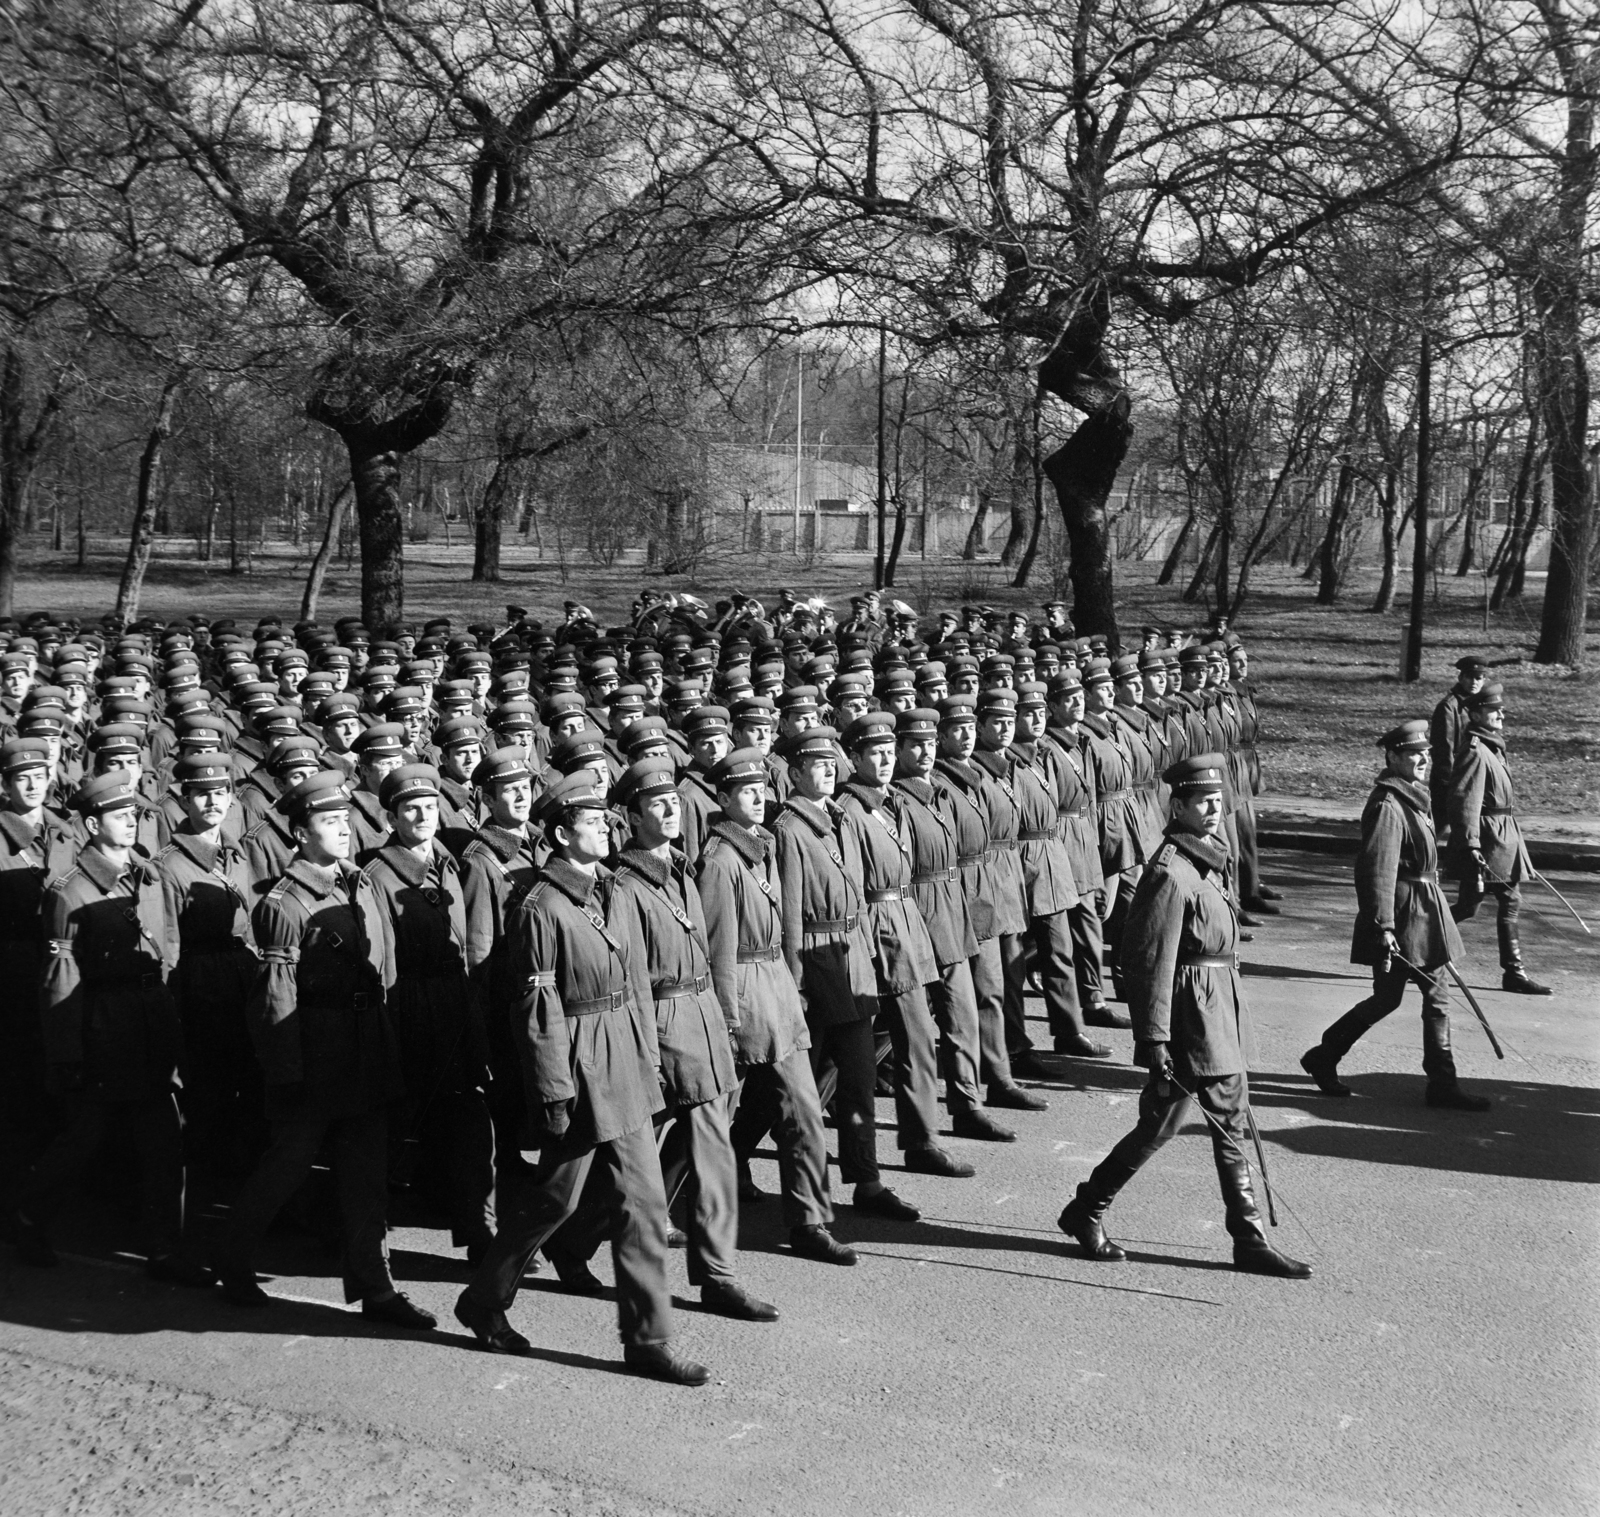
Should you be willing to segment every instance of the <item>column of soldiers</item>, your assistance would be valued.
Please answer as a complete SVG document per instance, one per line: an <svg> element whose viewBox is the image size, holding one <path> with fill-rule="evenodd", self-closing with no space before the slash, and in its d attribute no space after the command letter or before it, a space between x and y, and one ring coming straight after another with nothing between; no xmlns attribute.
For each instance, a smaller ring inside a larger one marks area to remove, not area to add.
<svg viewBox="0 0 1600 1517"><path fill-rule="evenodd" d="M347 1298L380 1322L426 1331L437 1322L394 1287L385 1239L392 1191L412 1187L433 1198L472 1274L455 1315L489 1350L530 1352L506 1313L541 1252L569 1291L599 1290L589 1259L611 1243L625 1361L642 1374L695 1385L709 1373L673 1348L667 1250L679 1243L708 1309L758 1322L779 1314L738 1280L739 1206L763 1203L749 1160L769 1135L778 1154L782 1213L796 1256L849 1267L857 1254L836 1236L824 1127L830 1113L855 1210L911 1225L921 1214L880 1176L875 1096L890 1095L906 1171L959 1180L975 1167L941 1142L940 1094L956 1137L1010 1143L1018 1134L990 1113L1041 1111L1046 1101L1018 1081L1060 1077L1050 1058L1110 1058L1094 1031L1130 1029L1153 1082L1140 1125L1061 1218L1092 1258L1119 1257L1099 1223L1112 1194L1182 1120L1188 1080L1214 1120L1237 1267L1286 1276L1310 1272L1266 1246L1234 1151L1245 1101L1236 1027L1204 1058L1174 1029L1183 1005L1236 1021L1239 929L1279 910L1255 860L1258 713L1241 641L1146 633L1137 654L1074 635L1059 602L1036 620L963 606L924 640L909 609L858 596L847 621L785 592L778 606L642 596L628 625L603 631L575 601L552 629L510 606L505 624L409 629L190 621L69 631L41 617L0 626L0 855L6 970L17 988L4 1029L10 1226L23 1261L53 1264L52 1215L109 1137L126 1135L137 1161L148 1272L265 1307L254 1263L266 1232L324 1157L332 1170ZM1305 1066L1330 1091L1336 1059L1401 993L1384 977L1348 1037L1342 1022ZM1490 761L1463 828L1509 814ZM1051 1050L1035 1047L1022 1011L1030 978L1043 990ZM1484 845L1485 874L1513 899L1518 869ZM1203 933L1171 936L1197 908ZM1428 1092L1443 1089L1435 1037Z"/></svg>

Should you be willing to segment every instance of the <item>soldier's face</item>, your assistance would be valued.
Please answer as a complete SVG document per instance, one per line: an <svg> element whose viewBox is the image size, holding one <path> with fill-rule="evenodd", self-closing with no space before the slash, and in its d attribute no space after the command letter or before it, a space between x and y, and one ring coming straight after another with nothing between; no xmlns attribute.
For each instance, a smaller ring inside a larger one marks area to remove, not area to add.
<svg viewBox="0 0 1600 1517"><path fill-rule="evenodd" d="M183 807L187 820L198 830L211 830L221 825L232 806L234 795L231 785L213 785L198 789L185 789L182 796Z"/></svg>
<svg viewBox="0 0 1600 1517"><path fill-rule="evenodd" d="M1141 675L1146 699L1159 698L1165 695L1167 681L1165 667L1146 670Z"/></svg>
<svg viewBox="0 0 1600 1517"><path fill-rule="evenodd" d="M711 768L732 750L731 738L723 732L708 732L694 739L692 747L696 759L707 769Z"/></svg>
<svg viewBox="0 0 1600 1517"><path fill-rule="evenodd" d="M393 830L398 841L405 847L414 848L431 841L437 833L439 824L439 803L435 796L418 796L403 801L393 812Z"/></svg>
<svg viewBox="0 0 1600 1517"><path fill-rule="evenodd" d="M122 806L103 812L97 817L90 817L85 820L90 833L108 847L117 848L132 848L137 841L138 813L134 806Z"/></svg>
<svg viewBox="0 0 1600 1517"><path fill-rule="evenodd" d="M771 752L773 737L773 728L765 723L758 723L736 729L739 745L755 748L764 755Z"/></svg>
<svg viewBox="0 0 1600 1517"><path fill-rule="evenodd" d="M1485 673L1462 671L1458 679L1458 688L1463 694L1472 695L1478 693L1484 686L1486 679Z"/></svg>
<svg viewBox="0 0 1600 1517"><path fill-rule="evenodd" d="M734 824L749 827L759 826L764 820L766 805L765 785L758 781L750 781L732 787L721 792L719 796L724 813Z"/></svg>
<svg viewBox="0 0 1600 1517"><path fill-rule="evenodd" d="M1431 766L1430 751L1425 748L1418 750L1387 750L1387 764L1389 773L1397 777L1409 780L1415 783L1423 783L1427 780Z"/></svg>
<svg viewBox="0 0 1600 1517"><path fill-rule="evenodd" d="M884 702L885 709L898 714L911 710L915 708L917 698L914 690L908 689L902 689L897 687L886 696Z"/></svg>
<svg viewBox="0 0 1600 1517"><path fill-rule="evenodd" d="M525 777L498 783L491 787L487 798L492 820L503 828L514 829L526 823L530 814L533 793L531 780Z"/></svg>
<svg viewBox="0 0 1600 1517"><path fill-rule="evenodd" d="M100 773L124 772L137 775L142 768L139 755L129 754L114 754L104 759L100 766Z"/></svg>
<svg viewBox="0 0 1600 1517"><path fill-rule="evenodd" d="M447 776L465 784L482 758L482 746L476 741L454 743L441 754L441 769Z"/></svg>
<svg viewBox="0 0 1600 1517"><path fill-rule="evenodd" d="M907 736L899 741L896 758L896 773L898 777L925 779L931 774L936 756L937 738L931 735Z"/></svg>
<svg viewBox="0 0 1600 1517"><path fill-rule="evenodd" d="M1110 680L1102 680L1085 687L1084 696L1087 710L1097 714L1109 711L1115 703L1115 686Z"/></svg>
<svg viewBox="0 0 1600 1517"><path fill-rule="evenodd" d="M1017 719L1017 733L1025 742L1037 739L1044 731L1046 723L1045 711L1042 706L1027 706L1018 708Z"/></svg>
<svg viewBox="0 0 1600 1517"><path fill-rule="evenodd" d="M42 806L48 792L49 772L45 767L31 767L5 775L4 793L11 810L24 813L32 811Z"/></svg>
<svg viewBox="0 0 1600 1517"><path fill-rule="evenodd" d="M598 863L609 853L610 841L605 811L596 805L583 805L569 811L566 822L555 829L557 842L573 862L581 864Z"/></svg>
<svg viewBox="0 0 1600 1517"><path fill-rule="evenodd" d="M835 793L837 781L837 760L830 756L813 755L805 758L802 763L790 766L795 788L803 797L814 801L829 798Z"/></svg>
<svg viewBox="0 0 1600 1517"><path fill-rule="evenodd" d="M279 690L286 695L294 695L300 688L308 671L304 666L296 665L289 665L280 672L278 679Z"/></svg>
<svg viewBox="0 0 1600 1517"><path fill-rule="evenodd" d="M1232 679L1239 680L1248 677L1249 661L1247 652L1240 647L1229 651L1229 665Z"/></svg>
<svg viewBox="0 0 1600 1517"><path fill-rule="evenodd" d="M1497 707L1489 707L1480 714L1483 725L1492 731L1503 731L1505 723L1505 713L1503 708Z"/></svg>
<svg viewBox="0 0 1600 1517"><path fill-rule="evenodd" d="M410 745L415 749L420 742L425 729L425 714L419 712L405 715L402 719Z"/></svg>
<svg viewBox="0 0 1600 1517"><path fill-rule="evenodd" d="M950 759L963 763L969 760L976 745L976 724L974 719L965 718L960 720L942 723L939 730L938 751L941 758Z"/></svg>
<svg viewBox="0 0 1600 1517"><path fill-rule="evenodd" d="M1116 688L1117 703L1125 706L1137 706L1142 704L1143 696L1143 678L1139 675L1135 674L1118 681Z"/></svg>
<svg viewBox="0 0 1600 1517"><path fill-rule="evenodd" d="M983 746L990 751L1002 751L1013 741L1016 729L1016 717L1010 713L986 715L981 724L980 735Z"/></svg>
<svg viewBox="0 0 1600 1517"><path fill-rule="evenodd" d="M475 669L469 675L475 700L482 701L488 693L491 683L491 675L488 670L480 669Z"/></svg>
<svg viewBox="0 0 1600 1517"><path fill-rule="evenodd" d="M7 670L3 676L3 684L6 695L14 699L19 699L26 694L31 682L27 669Z"/></svg>
<svg viewBox="0 0 1600 1517"><path fill-rule="evenodd" d="M1222 797L1219 791L1184 791L1173 798L1172 816L1184 830L1203 836L1215 836L1220 830L1222 818Z"/></svg>
<svg viewBox="0 0 1600 1517"><path fill-rule="evenodd" d="M352 745L363 729L359 720L353 715L343 715L324 725L324 733L330 748L336 753L348 753Z"/></svg>
<svg viewBox="0 0 1600 1517"><path fill-rule="evenodd" d="M895 744L885 741L880 741L865 744L855 752L855 778L870 786L880 787L888 784L894 774L896 759Z"/></svg>
<svg viewBox="0 0 1600 1517"><path fill-rule="evenodd" d="M645 848L655 848L680 836L682 824L682 804L680 796L674 791L665 791L645 797L636 804L634 815L636 837Z"/></svg>
<svg viewBox="0 0 1600 1517"><path fill-rule="evenodd" d="M352 836L348 809L340 808L311 813L295 830L302 854L311 862L325 865L332 862L349 858L351 848Z"/></svg>

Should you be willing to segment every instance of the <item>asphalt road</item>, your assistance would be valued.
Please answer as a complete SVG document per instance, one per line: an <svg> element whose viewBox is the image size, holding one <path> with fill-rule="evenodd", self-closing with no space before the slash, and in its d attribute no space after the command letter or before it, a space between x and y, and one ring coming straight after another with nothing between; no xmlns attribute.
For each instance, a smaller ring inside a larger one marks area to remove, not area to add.
<svg viewBox="0 0 1600 1517"><path fill-rule="evenodd" d="M1590 1514L1600 1505L1597 1399L1600 949L1537 897L1525 911L1528 962L1558 993L1540 1001L1500 993L1491 916L1467 926L1469 979L1508 1047L1500 1064L1462 1005L1454 1020L1463 1081L1496 1100L1487 1117L1424 1108L1415 996L1345 1062L1357 1099L1317 1098L1296 1061L1324 1025L1366 992L1347 956L1352 897L1346 860L1278 853L1269 868L1290 898L1244 953L1259 1051L1252 1088L1284 1214L1275 1241L1317 1267L1305 1284L1234 1275L1207 1140L1197 1126L1173 1142L1118 1200L1108 1227L1133 1256L1123 1266L1089 1264L1053 1225L1071 1188L1131 1122L1140 1073L1119 1063L1061 1062L1048 1113L1015 1117L1023 1139L1006 1147L952 1141L981 1171L967 1182L889 1175L927 1220L907 1229L840 1212L837 1231L863 1253L854 1271L809 1264L786 1254L775 1201L745 1210L743 1274L784 1312L777 1325L740 1325L701 1313L680 1281L682 1345L716 1372L698 1392L645 1383L620 1373L612 1302L565 1297L540 1277L512 1313L539 1349L530 1361L488 1357L452 1330L422 1340L371 1330L341 1306L337 1273L303 1236L275 1240L269 1289L287 1298L270 1312L239 1314L208 1295L151 1284L114 1251L114 1229L100 1216L63 1241L74 1257L56 1272L0 1265L0 1507L9 1513L383 1512L925 1514L1045 1513ZM402 1287L447 1322L463 1274L445 1234L404 1228L392 1239ZM1571 874L1554 880L1600 926L1600 876ZM757 1178L775 1190L776 1164L760 1160Z"/></svg>

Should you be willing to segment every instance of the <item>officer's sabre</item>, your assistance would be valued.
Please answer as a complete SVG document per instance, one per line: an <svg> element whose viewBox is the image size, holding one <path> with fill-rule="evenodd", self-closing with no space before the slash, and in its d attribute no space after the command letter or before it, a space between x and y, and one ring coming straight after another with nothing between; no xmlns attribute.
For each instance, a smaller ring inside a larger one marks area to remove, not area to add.
<svg viewBox="0 0 1600 1517"><path fill-rule="evenodd" d="M1501 1045L1481 1006L1451 961L1446 961L1444 967L1463 994L1483 1027L1498 1059L1504 1060L1505 1055ZM1398 961L1425 982L1434 983L1437 976L1429 975L1399 953L1392 953L1391 957Z"/></svg>
<svg viewBox="0 0 1600 1517"><path fill-rule="evenodd" d="M1587 934L1593 935L1590 927L1562 893L1541 873L1535 870L1534 877L1547 887L1551 891Z"/></svg>
<svg viewBox="0 0 1600 1517"><path fill-rule="evenodd" d="M1273 1193L1264 1149L1252 1108L1247 1099L1245 1110L1260 1170L1270 1226L1278 1226Z"/></svg>

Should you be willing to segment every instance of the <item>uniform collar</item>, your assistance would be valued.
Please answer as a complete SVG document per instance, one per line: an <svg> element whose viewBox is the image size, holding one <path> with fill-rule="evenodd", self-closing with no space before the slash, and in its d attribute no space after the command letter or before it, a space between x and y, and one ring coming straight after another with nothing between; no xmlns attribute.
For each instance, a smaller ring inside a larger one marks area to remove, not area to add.
<svg viewBox="0 0 1600 1517"><path fill-rule="evenodd" d="M564 859L552 856L540 870L540 877L553 885L580 907L589 905L600 877L600 871L591 874L579 869Z"/></svg>
<svg viewBox="0 0 1600 1517"><path fill-rule="evenodd" d="M631 838L619 853L619 866L631 869L657 888L664 888L674 872L678 861L670 856L664 859Z"/></svg>
<svg viewBox="0 0 1600 1517"><path fill-rule="evenodd" d="M437 866L442 873L447 867L444 860L448 857L439 847L436 840L431 843L428 853L421 857L397 841L390 840L377 850L377 855L408 887L419 888L424 885L431 871Z"/></svg>
<svg viewBox="0 0 1600 1517"><path fill-rule="evenodd" d="M327 866L317 865L298 855L286 870L286 875L294 880L318 900L326 899L349 875L358 872L346 861L339 861Z"/></svg>
<svg viewBox="0 0 1600 1517"><path fill-rule="evenodd" d="M44 830L43 826L35 827L27 823L17 813L6 810L0 810L0 829L16 848L20 850L32 845L40 837Z"/></svg>
<svg viewBox="0 0 1600 1517"><path fill-rule="evenodd" d="M990 774L997 778L1003 779L1008 777L1011 769L1011 759L1005 751L974 749L973 762Z"/></svg>
<svg viewBox="0 0 1600 1517"><path fill-rule="evenodd" d="M147 878L147 873L140 859L134 856L125 870L120 870L112 864L103 852L96 847L85 845L79 853L77 861L78 866L102 892L110 893L124 877L130 877L142 884Z"/></svg>
<svg viewBox="0 0 1600 1517"><path fill-rule="evenodd" d="M1210 871L1220 873L1225 870L1230 858L1226 845L1219 839L1209 838L1170 826L1165 835L1168 840L1200 867Z"/></svg>
<svg viewBox="0 0 1600 1517"><path fill-rule="evenodd" d="M1414 810L1431 819L1432 800L1427 789L1408 779L1384 773L1379 776L1376 783L1377 788L1395 795Z"/></svg>
<svg viewBox="0 0 1600 1517"><path fill-rule="evenodd" d="M1506 745L1504 733L1494 731L1471 722L1468 729L1470 735L1486 747L1503 756Z"/></svg>
<svg viewBox="0 0 1600 1517"><path fill-rule="evenodd" d="M1110 725L1103 716L1097 713L1087 713L1080 719L1080 726L1103 739L1109 739L1113 737L1113 732Z"/></svg>
<svg viewBox="0 0 1600 1517"><path fill-rule="evenodd" d="M496 855L503 862L508 862L528 848L531 840L524 836L504 828L490 821L486 821L477 828L477 835Z"/></svg>
<svg viewBox="0 0 1600 1517"><path fill-rule="evenodd" d="M847 781L844 788L851 795L867 810L872 811L883 808L887 798L887 791L866 785L858 780L852 779Z"/></svg>
<svg viewBox="0 0 1600 1517"><path fill-rule="evenodd" d="M748 865L754 867L767 859L772 841L771 834L761 827L750 829L733 823L720 816L711 825L709 830L727 841Z"/></svg>
<svg viewBox="0 0 1600 1517"><path fill-rule="evenodd" d="M819 803L798 794L792 794L785 802L782 809L792 814L806 824L820 837L831 833L834 819L830 809L831 803L826 801Z"/></svg>
<svg viewBox="0 0 1600 1517"><path fill-rule="evenodd" d="M171 842L199 866L207 870L214 867L223 850L218 845L205 842L188 830L190 823L186 820L171 833Z"/></svg>
<svg viewBox="0 0 1600 1517"><path fill-rule="evenodd" d="M936 797L936 792L931 781L909 776L895 779L893 788L908 795L925 806L931 805Z"/></svg>

